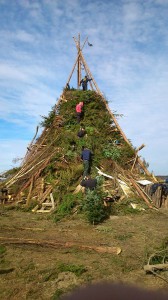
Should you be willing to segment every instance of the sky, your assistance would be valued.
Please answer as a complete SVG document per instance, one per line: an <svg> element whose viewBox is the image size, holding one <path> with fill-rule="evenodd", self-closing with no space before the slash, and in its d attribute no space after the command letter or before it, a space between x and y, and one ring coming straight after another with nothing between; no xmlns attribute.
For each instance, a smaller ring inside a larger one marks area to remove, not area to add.
<svg viewBox="0 0 168 300"><path fill-rule="evenodd" d="M138 154L149 163L149 171L157 175L168 175L168 123L167 119L168 105L168 0L48 0L0 0L0 39L1 43L0 50L0 172L10 169L19 165L26 152L26 148L31 141L36 131L36 127L42 120L42 116L46 116L58 100L66 83L75 61L77 53L73 37L81 36L81 44L88 36L88 40L94 47L85 46L83 50L84 57L99 88L108 100L111 111L124 115L118 119L118 123L135 148L139 147L143 142L146 146ZM76 72L69 85L76 88Z"/></svg>

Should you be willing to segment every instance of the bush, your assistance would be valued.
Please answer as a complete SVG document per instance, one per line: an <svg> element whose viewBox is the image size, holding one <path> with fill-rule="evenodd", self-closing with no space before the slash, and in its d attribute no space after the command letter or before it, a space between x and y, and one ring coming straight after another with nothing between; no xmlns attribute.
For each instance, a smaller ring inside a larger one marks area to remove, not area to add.
<svg viewBox="0 0 168 300"><path fill-rule="evenodd" d="M115 161L119 161L119 160L121 156L121 149L120 149L116 147L107 146L103 151L103 154L105 158L110 158L114 160Z"/></svg>
<svg viewBox="0 0 168 300"><path fill-rule="evenodd" d="M104 206L103 199L105 195L104 193L98 190L94 190L92 191L88 190L86 193L86 195L82 205L82 209L84 212L88 220L91 224L97 224L101 222L107 218L109 216L110 208Z"/></svg>
<svg viewBox="0 0 168 300"><path fill-rule="evenodd" d="M64 196L61 204L59 205L54 218L54 221L57 222L59 221L66 216L71 214L73 209L76 205L77 203L76 198L75 196L71 194L68 194Z"/></svg>

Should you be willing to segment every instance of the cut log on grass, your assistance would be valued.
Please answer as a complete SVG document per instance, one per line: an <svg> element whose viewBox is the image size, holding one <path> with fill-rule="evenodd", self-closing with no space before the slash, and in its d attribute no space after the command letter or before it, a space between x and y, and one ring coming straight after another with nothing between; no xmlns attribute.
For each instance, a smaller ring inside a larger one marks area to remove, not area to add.
<svg viewBox="0 0 168 300"><path fill-rule="evenodd" d="M27 245L32 245L44 247L59 248L59 247L66 248L77 248L80 250L84 250L95 251L99 253L119 254L121 253L121 248L119 247L112 247L106 246L108 247L98 246L92 246L84 245L76 243L70 242L63 242L47 240L40 240L24 239L14 238L0 237L0 243L4 245L12 244Z"/></svg>
<svg viewBox="0 0 168 300"><path fill-rule="evenodd" d="M168 270L168 263L164 263L162 264L156 264L152 265L148 264L143 267L145 272L152 272L153 274L153 271L161 270L165 271Z"/></svg>

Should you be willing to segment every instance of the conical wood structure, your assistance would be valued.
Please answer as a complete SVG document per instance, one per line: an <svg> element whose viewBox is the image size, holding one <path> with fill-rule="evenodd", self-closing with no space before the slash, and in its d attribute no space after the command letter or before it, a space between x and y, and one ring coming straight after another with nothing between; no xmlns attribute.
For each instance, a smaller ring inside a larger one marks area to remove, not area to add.
<svg viewBox="0 0 168 300"><path fill-rule="evenodd" d="M88 40L88 38L87 37L81 49L80 44L80 34L78 37L78 41L74 36L75 45L76 43L77 53L77 57L75 61L74 65L70 74L67 81L66 86L69 84L76 67L77 65L77 84L78 88L80 87L81 75L81 64L82 64L85 70L86 74L90 78L92 78L92 81L90 82L89 83L91 87L91 89L96 91L102 97L102 101L103 101L117 128L126 142L131 146L132 146L130 142L126 136L124 132L120 126L116 118L110 109L107 102L99 88L87 64L82 51L85 45ZM146 167L139 157L138 155L138 151L142 149L137 149L136 152L136 158L133 163L134 165L138 163L142 169L143 169L146 174L146 175L151 176L151 174ZM63 94L62 94L56 106L57 107L63 99Z"/></svg>
<svg viewBox="0 0 168 300"><path fill-rule="evenodd" d="M122 179L127 177L127 180L140 196L146 198L146 203L151 207L149 200L140 190L138 193L138 189L134 179L145 177L152 178L150 173L145 166L139 157L138 152L144 145L135 150L119 125L115 115L111 111L106 100L100 90L84 58L83 49L88 40L87 37L82 47L80 44L80 34L77 39L74 37L75 44L77 49L77 56L71 72L65 85L65 87L56 104L47 117L44 117L43 124L44 129L41 135L37 139L38 130L38 126L35 135L30 145L18 173L5 183L7 188L13 188L14 192L14 200L19 201L24 199L27 206L34 199L40 204L51 199L53 204L53 191L56 202L60 202L64 194L73 192L80 181L83 173L83 168L80 159L80 151L82 143L77 137L75 133L79 126L76 122L75 115L75 107L78 102L82 100L86 105L86 109L84 121L90 133L85 141L94 149L95 155L93 162L94 169L93 174L96 175L96 167L99 171L102 166L105 171L110 170L117 178L119 173ZM124 148L129 153L125 155L125 161L120 165L115 160L109 159L105 162L104 155L106 146L113 145L113 140L119 137L122 141L122 149L119 149L120 153L124 153ZM81 72L81 65L84 69L87 76L93 80L89 82L91 90L85 91L80 90ZM77 89L67 89L67 85L70 83L73 73L77 68ZM72 152L72 144L76 145L76 152ZM92 118L92 114L95 114L95 119Z"/></svg>

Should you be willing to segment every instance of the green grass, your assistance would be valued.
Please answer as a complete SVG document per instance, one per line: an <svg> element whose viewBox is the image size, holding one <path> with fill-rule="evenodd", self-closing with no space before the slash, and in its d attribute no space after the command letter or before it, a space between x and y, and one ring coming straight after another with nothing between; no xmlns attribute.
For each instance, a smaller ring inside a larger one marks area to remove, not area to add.
<svg viewBox="0 0 168 300"><path fill-rule="evenodd" d="M117 235L116 234L115 239L122 241L124 241L134 236L133 235L132 233L127 233L122 235Z"/></svg>
<svg viewBox="0 0 168 300"><path fill-rule="evenodd" d="M5 254L7 250L5 246L4 245L0 245L0 256L1 256Z"/></svg>
<svg viewBox="0 0 168 300"><path fill-rule="evenodd" d="M78 278L80 276L87 271L86 267L84 265L80 265L66 264L63 263L59 265L58 268L59 272L70 272L74 273Z"/></svg>

